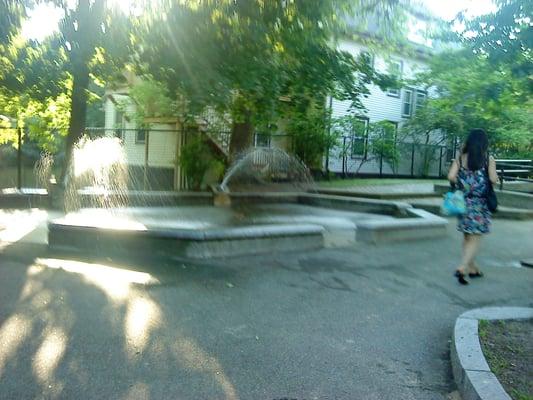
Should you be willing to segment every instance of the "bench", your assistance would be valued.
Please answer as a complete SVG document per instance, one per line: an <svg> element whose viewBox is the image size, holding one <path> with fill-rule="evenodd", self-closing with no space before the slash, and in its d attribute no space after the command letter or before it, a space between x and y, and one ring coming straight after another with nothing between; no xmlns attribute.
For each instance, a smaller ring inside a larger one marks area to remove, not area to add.
<svg viewBox="0 0 533 400"><path fill-rule="evenodd" d="M496 159L496 166L500 180L500 189L503 190L503 186L504 180L511 180L518 181L533 182L533 180L527 177L533 176L533 160L522 159L520 160Z"/></svg>

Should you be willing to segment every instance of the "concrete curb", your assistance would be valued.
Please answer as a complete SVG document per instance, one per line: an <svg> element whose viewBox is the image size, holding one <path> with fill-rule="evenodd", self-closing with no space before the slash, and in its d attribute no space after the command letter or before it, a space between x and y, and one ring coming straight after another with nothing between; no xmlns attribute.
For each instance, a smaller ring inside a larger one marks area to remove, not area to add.
<svg viewBox="0 0 533 400"><path fill-rule="evenodd" d="M533 308L521 307L485 307L471 310L462 314L457 318L454 329L451 352L451 359L454 378L463 400L512 400L506 392L490 369L482 352L478 334L478 326L479 320L512 320L533 318Z"/></svg>
<svg viewBox="0 0 533 400"><path fill-rule="evenodd" d="M324 237L325 229L321 226L309 224L294 225L265 225L234 227L215 229L157 229L139 230L133 229L127 230L103 228L92 226L80 226L67 224L60 220L48 222L48 245L50 249L59 251L107 255L156 254L160 256L183 256L191 258L204 258L267 253L275 251L303 251L317 249L324 247Z"/></svg>

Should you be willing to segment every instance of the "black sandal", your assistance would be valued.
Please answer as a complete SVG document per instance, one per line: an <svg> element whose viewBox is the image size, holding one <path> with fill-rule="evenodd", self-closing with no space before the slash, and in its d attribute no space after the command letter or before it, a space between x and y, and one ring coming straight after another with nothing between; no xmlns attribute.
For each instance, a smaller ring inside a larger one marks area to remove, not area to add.
<svg viewBox="0 0 533 400"><path fill-rule="evenodd" d="M478 271L474 273L470 273L467 275L471 278L479 278L484 276L483 272L479 271Z"/></svg>
<svg viewBox="0 0 533 400"><path fill-rule="evenodd" d="M465 274L461 272L458 270L456 270L454 274L454 276L458 278L458 282L463 285L468 285L469 283L465 278Z"/></svg>

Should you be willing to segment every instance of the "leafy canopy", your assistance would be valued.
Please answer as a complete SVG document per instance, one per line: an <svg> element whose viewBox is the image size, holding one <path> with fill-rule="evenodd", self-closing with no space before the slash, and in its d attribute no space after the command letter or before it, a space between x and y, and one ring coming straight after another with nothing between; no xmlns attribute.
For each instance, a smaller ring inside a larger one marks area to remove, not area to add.
<svg viewBox="0 0 533 400"><path fill-rule="evenodd" d="M489 135L493 149L500 156L533 156L533 117L532 84L533 80L531 44L533 32L531 22L532 3L520 0L498 1L499 7L497 12L477 18L466 23L466 30L458 39L462 48L458 50L450 50L434 56L430 61L430 70L419 77L419 82L429 88L436 96L428 101L403 128L415 135L424 135L433 130L440 129L451 136L465 137L470 129L477 127L484 128Z"/></svg>

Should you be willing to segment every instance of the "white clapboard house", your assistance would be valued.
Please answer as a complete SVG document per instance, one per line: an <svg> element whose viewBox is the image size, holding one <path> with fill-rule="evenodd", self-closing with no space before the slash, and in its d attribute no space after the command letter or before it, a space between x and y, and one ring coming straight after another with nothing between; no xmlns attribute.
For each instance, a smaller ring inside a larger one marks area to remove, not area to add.
<svg viewBox="0 0 533 400"><path fill-rule="evenodd" d="M395 174L406 175L419 172L421 159L419 155L420 149L403 144L406 150L402 152L400 163L396 167L389 164L387 160L371 154L371 136L365 128L371 123L384 120L395 129L399 129L405 121L413 115L428 95L422 88L411 86L383 91L375 85L369 85L370 94L362 100L365 109L354 111L350 109L350 101L340 101L333 98L327 100L327 106L331 108L333 118L345 115L356 115L358 127L352 131L344 131L337 147L332 149L324 160L324 169L340 174ZM149 125L150 129L138 129L132 116L136 107L128 96L128 89L140 79L128 73L124 86L107 89L105 97L105 130L107 134L114 134L122 139L128 164L133 173L138 175L140 181L146 169L150 172L151 182L155 181L157 189L182 189L186 187L186 182L177 162L186 139L186 132L181 128L177 119L167 118L154 118ZM375 51L376 47L364 43L379 39L371 34L372 26L366 36L359 34L357 40L351 35L338 41L338 47L356 56L366 51L371 57L374 67L381 72L394 73L404 80L412 79L417 72L427 69L427 61L434 51L429 42L416 30L425 29L430 20L422 14L413 16L411 37L414 41L406 53L384 54ZM288 142L283 132L269 136L256 135L254 146L284 147ZM224 154L228 154L229 131L221 132L208 132L206 127L205 133L211 140L214 148ZM441 149L442 156L429 166L429 175L438 176L445 156ZM209 118L204 116L198 120L200 131L204 123L207 127ZM431 142L437 141L438 135Z"/></svg>
<svg viewBox="0 0 533 400"><path fill-rule="evenodd" d="M409 135L394 135L397 151L397 160L392 166L390 161L373 150L372 144L379 135L379 131L369 131L369 124L381 122L397 134L404 123L410 119L422 105L428 96L425 88L411 84L404 84L402 88L382 90L376 85L368 85L369 95L361 99L365 109L355 110L350 109L351 101L342 101L332 98L328 99L328 105L331 109L333 125L337 118L349 115L354 117L354 123L342 132L336 147L332 148L324 162L324 168L334 173L346 175L359 174L382 175L421 175L440 176L448 155L441 132L433 132L426 138L416 138ZM434 19L426 14L417 13L410 16L410 31L408 35L409 42L400 47L406 51L381 53L375 49L380 47L373 45L380 41L379 34L372 34L378 30L370 25L367 32L355 35L358 39L341 39L338 43L339 48L350 53L355 57L364 54L371 59L375 71L396 75L402 83L412 81L418 73L426 71L429 58L436 52L435 43L428 39L426 33L432 26Z"/></svg>

